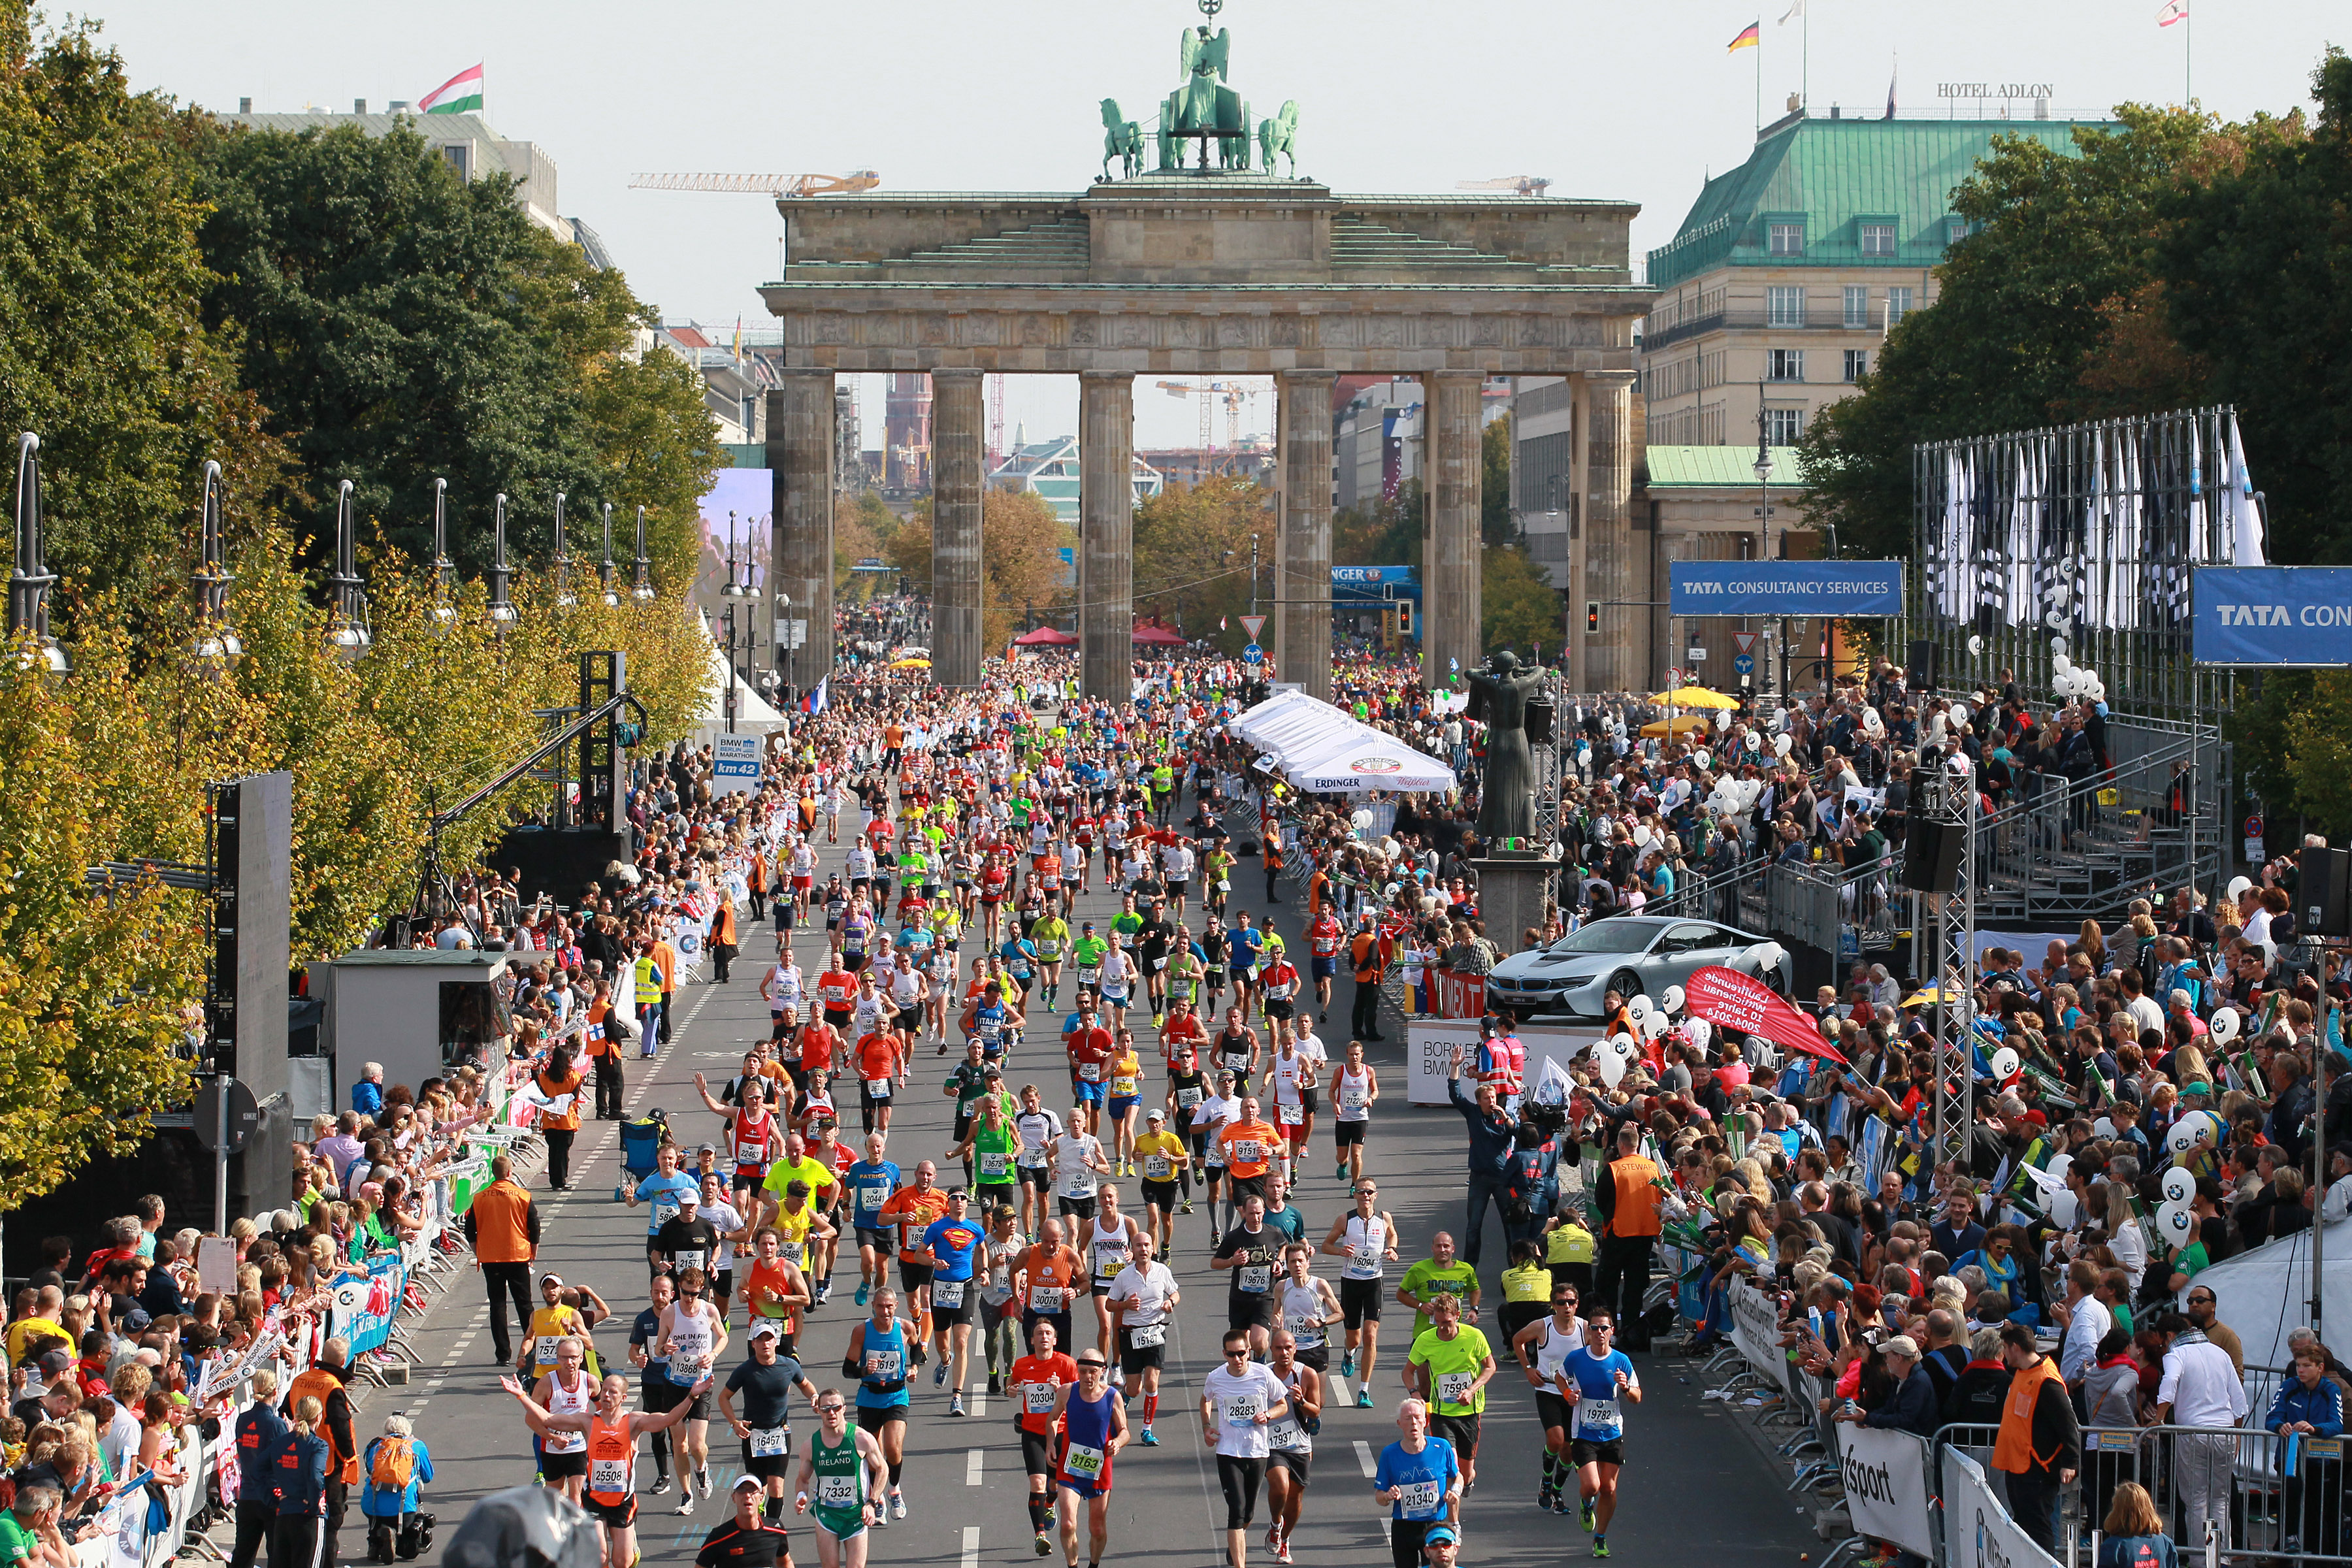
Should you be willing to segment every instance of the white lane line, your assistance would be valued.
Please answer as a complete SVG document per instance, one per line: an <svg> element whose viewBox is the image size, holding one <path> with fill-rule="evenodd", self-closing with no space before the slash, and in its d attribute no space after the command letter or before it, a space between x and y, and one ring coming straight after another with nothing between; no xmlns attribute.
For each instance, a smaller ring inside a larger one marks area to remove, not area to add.
<svg viewBox="0 0 2352 1568"><path fill-rule="evenodd" d="M979 1558L979 1542L980 1531L977 1527L965 1527L962 1531L961 1568L977 1568Z"/></svg>
<svg viewBox="0 0 2352 1568"><path fill-rule="evenodd" d="M969 1395L969 1405L971 1416L975 1419L984 1417L987 1412L987 1394L983 1392L976 1392Z"/></svg>
<svg viewBox="0 0 2352 1568"><path fill-rule="evenodd" d="M968 1487L978 1487L983 1485L984 1449L977 1447L968 1450L965 1483Z"/></svg>
<svg viewBox="0 0 2352 1568"><path fill-rule="evenodd" d="M1363 1477L1369 1480L1376 1475L1376 1463L1369 1444L1362 1440L1357 1440L1352 1444Z"/></svg>

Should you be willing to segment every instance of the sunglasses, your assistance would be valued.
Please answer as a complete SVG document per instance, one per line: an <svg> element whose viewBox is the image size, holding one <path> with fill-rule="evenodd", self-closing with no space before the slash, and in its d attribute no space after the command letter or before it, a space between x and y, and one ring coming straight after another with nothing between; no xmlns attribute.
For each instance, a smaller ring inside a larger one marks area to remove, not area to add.
<svg viewBox="0 0 2352 1568"><path fill-rule="evenodd" d="M1250 1353L1248 1350L1244 1348L1225 1350L1224 1354L1228 1359L1237 1357L1246 1359Z"/></svg>
<svg viewBox="0 0 2352 1568"><path fill-rule="evenodd" d="M832 1415L843 1413L845 1407L844 1404L838 1403L822 1405L815 1407L819 1415Z"/></svg>

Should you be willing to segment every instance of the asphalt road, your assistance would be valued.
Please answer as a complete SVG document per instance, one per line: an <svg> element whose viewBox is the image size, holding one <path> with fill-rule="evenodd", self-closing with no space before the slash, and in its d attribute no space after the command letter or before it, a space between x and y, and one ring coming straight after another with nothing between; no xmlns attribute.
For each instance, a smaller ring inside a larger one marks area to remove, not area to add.
<svg viewBox="0 0 2352 1568"><path fill-rule="evenodd" d="M1628 1466L1610 1543L1616 1562L1788 1565L1819 1546L1743 1416L1702 1400L1695 1366L1651 1356L1637 1362L1647 1401L1627 1414ZM1157 1449L1130 1447L1117 1464L1108 1561L1208 1568L1223 1562L1223 1500L1195 1417L1200 1377L1217 1363L1225 1289L1206 1264L1213 1239L1205 1205L1179 1223L1172 1259L1185 1299L1169 1343ZM474 1500L532 1479L531 1443L516 1405L498 1388L478 1276L466 1269L413 1336L425 1354L411 1385L364 1392L357 1427L363 1442L393 1410L410 1414L437 1470L426 1501L441 1521L433 1563ZM1024 1506L1025 1483L1007 1401L978 1397L971 1419L946 1417L947 1395L919 1373L904 1484L911 1516L875 1534L874 1562L957 1565L1036 1562ZM1409 1318L1391 1301L1372 1409L1349 1407L1354 1384L1328 1394L1310 1488L1293 1546L1297 1563L1387 1563L1383 1519L1368 1480L1377 1451L1392 1438ZM614 1204L618 1123L587 1123L573 1154L573 1191L551 1194L530 1174L545 1223L540 1266L593 1285L617 1314L594 1335L605 1364L625 1366L628 1325L645 1303L644 1211ZM1465 1503L1465 1562L1531 1563L1591 1551L1576 1520L1535 1510L1542 1442L1527 1383L1507 1366L1491 1387L1477 1487ZM1370 1047L1388 1084L1373 1121L1367 1163L1405 1237L1404 1262L1425 1254L1431 1236L1461 1224L1463 1127L1453 1111L1405 1107L1401 1039ZM768 1023L755 988L765 947L748 947L730 984L697 984L679 994L680 1027L656 1061L629 1063L631 1114L661 1106L688 1147L719 1131L693 1091L692 1072L728 1076ZM926 1047L893 1133L892 1157L908 1167L949 1147L951 1105L937 1090L950 1062ZM687 1561L724 1511L734 1467L714 1463L715 1495L685 1520L673 1513L678 1494L644 1500L639 1536L646 1562ZM854 1259L839 1272L833 1301L812 1316L801 1347L814 1382L838 1383L838 1356L856 1321ZM1314 1240L1348 1205L1330 1158L1327 1108L1296 1194ZM1066 1104L1056 1024L1039 1010L1007 1081L1046 1085L1048 1105ZM1267 906L1256 864L1245 861L1234 897L1274 921L1303 954L1297 905ZM1489 1301L1500 1299L1501 1233L1491 1219L1483 1261ZM1348 985L1340 980L1327 1040L1335 1059L1344 1047ZM365 1559L356 1498L339 1544L344 1563ZM1073 916L1107 922L1118 900L1096 887ZM803 968L813 978L823 952L822 926L796 942ZM793 1549L804 1568L816 1561L805 1521L793 1523ZM1254 1561L1266 1563L1264 1503L1249 1540ZM713 1458L736 1456L736 1441L714 1422ZM727 1364L745 1354L740 1306ZM814 1418L796 1413L795 1453Z"/></svg>

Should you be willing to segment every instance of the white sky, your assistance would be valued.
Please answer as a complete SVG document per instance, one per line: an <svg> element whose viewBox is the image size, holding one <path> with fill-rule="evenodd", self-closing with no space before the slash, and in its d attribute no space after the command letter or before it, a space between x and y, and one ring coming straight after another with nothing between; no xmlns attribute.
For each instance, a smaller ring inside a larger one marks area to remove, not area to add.
<svg viewBox="0 0 2352 1568"><path fill-rule="evenodd" d="M929 0L824 5L673 0L657 7L604 0L526 6L495 0L411 0L395 7L349 0L84 0L71 9L100 20L137 85L223 111L248 95L264 112L415 100L477 60L486 65L487 117L503 136L542 143L559 165L561 206L602 234L639 292L672 321L765 321L754 286L775 276L782 222L764 197L628 190L636 172L840 173L872 167L893 190L1081 190L1099 169L1101 97L1148 126L1155 101L1176 85L1178 32L1200 18L1184 0L1040 0L983 7ZM1302 105L1299 170L1340 192L1444 193L1459 181L1526 174L1550 177L1554 195L1639 200L1635 254L1667 241L1707 173L1740 163L1754 141L1759 54L1768 122L1800 83L1800 34L1811 24L1807 77L1813 110L1877 111L1899 55L1898 101L1906 113L1938 109L1940 82L2050 82L2055 112L2099 113L2119 100L2180 101L2193 30L2193 89L2205 107L2232 118L2307 103L2308 74L2326 44L2352 35L2342 0L2196 0L2190 24L2159 29L2157 0L1992 0L1931 5L1859 0L1802 0L1810 16L1780 24L1793 0L1674 0L1642 6L1592 0L1457 0L1443 8L1380 0L1232 0L1217 21L1234 31L1233 81L1260 115L1294 98ZM1076 378L1012 378L1006 416L1038 438L1076 427ZM1139 446L1196 444L1197 405L1139 387ZM1727 56L1727 40L1760 16L1764 47ZM1252 424L1271 429L1272 396L1259 396ZM872 384L866 417L878 425L881 397Z"/></svg>

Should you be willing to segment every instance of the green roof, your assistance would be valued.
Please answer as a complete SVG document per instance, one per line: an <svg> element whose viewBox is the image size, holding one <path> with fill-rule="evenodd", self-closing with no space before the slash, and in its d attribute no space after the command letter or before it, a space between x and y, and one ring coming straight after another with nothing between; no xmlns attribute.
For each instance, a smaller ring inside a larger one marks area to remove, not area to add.
<svg viewBox="0 0 2352 1568"><path fill-rule="evenodd" d="M1938 262L1949 244L1950 193L1990 151L1996 135L2036 139L2071 156L2077 128L2110 129L2113 122L2018 120L1832 120L1794 115L1765 132L1745 164L1708 181L1671 243L1649 253L1648 280L1653 287L1666 288L1721 266L1885 266L1915 269ZM1769 254L1769 225L1801 220L1804 249L1798 255ZM1893 222L1895 243L1892 255L1863 255L1859 225Z"/></svg>
<svg viewBox="0 0 2352 1568"><path fill-rule="evenodd" d="M1647 489L1653 492L1667 489L1754 489L1757 483L1754 471L1755 447L1737 446L1652 446L1645 448L1644 458L1648 472ZM1775 489L1794 489L1801 487L1795 447L1769 447L1772 467L1769 486Z"/></svg>

